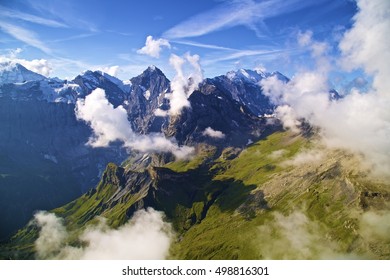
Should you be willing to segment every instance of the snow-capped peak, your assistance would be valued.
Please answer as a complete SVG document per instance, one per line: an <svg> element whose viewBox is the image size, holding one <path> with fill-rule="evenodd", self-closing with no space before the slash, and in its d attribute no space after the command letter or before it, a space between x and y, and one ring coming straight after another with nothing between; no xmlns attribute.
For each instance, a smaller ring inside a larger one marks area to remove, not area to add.
<svg viewBox="0 0 390 280"><path fill-rule="evenodd" d="M250 70L246 69L240 69L236 71L230 71L225 75L232 81L243 80L255 83L259 82L262 78L264 78L266 74L262 72L260 73L257 71Z"/></svg>
<svg viewBox="0 0 390 280"><path fill-rule="evenodd" d="M130 92L131 86L131 82L125 81L125 82L105 72L101 71L96 71L99 73L104 77L110 81L115 84L122 90L127 93Z"/></svg>
<svg viewBox="0 0 390 280"><path fill-rule="evenodd" d="M141 74L145 75L149 75L157 73L157 74L162 75L163 75L163 72L157 67L153 65L149 65L147 69Z"/></svg>
<svg viewBox="0 0 390 280"><path fill-rule="evenodd" d="M280 80L286 82L290 81L289 80L289 79L279 72L266 72L261 69L250 70L246 69L241 69L234 71L230 71L226 74L227 78L234 82L235 81L244 81L253 83L257 83L263 79L267 78L271 76L275 76Z"/></svg>
<svg viewBox="0 0 390 280"><path fill-rule="evenodd" d="M8 62L2 62L4 63L0 63L0 84L15 83L23 83L29 81L40 81L46 79L45 77L41 75L31 71L25 68L25 67L18 63Z"/></svg>

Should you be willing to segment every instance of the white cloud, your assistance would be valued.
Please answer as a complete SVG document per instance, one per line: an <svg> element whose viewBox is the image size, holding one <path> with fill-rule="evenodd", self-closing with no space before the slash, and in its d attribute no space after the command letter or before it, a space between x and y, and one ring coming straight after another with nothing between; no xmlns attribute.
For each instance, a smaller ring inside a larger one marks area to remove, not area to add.
<svg viewBox="0 0 390 280"><path fill-rule="evenodd" d="M20 54L23 50L20 48L15 48L17 49L13 49L9 51L9 58L12 59L16 58L18 54Z"/></svg>
<svg viewBox="0 0 390 280"><path fill-rule="evenodd" d="M311 43L312 39L312 35L313 35L312 31L308 31L304 32L299 32L297 38L298 43L301 47L305 47L309 45Z"/></svg>
<svg viewBox="0 0 390 280"><path fill-rule="evenodd" d="M390 211L377 211L379 212L370 211L363 213L363 214L360 220L360 231L363 236L369 240L373 241L382 240L386 240L390 242Z"/></svg>
<svg viewBox="0 0 390 280"><path fill-rule="evenodd" d="M93 130L95 135L88 142L91 146L96 147L108 146L112 142L117 141L115 140L127 141L133 138L134 136L127 118L127 111L121 106L114 108L113 106L106 98L104 90L98 88L95 90L83 100L79 99L77 102L76 113L77 118L88 122Z"/></svg>
<svg viewBox="0 0 390 280"><path fill-rule="evenodd" d="M215 45L210 44L206 44L190 41L181 40L177 40L175 41L170 41L177 44L179 44L191 46L202 48L210 49L221 50L236 50L231 48Z"/></svg>
<svg viewBox="0 0 390 280"><path fill-rule="evenodd" d="M168 116L168 111L165 111L159 108L157 108L154 113L155 116L164 117Z"/></svg>
<svg viewBox="0 0 390 280"><path fill-rule="evenodd" d="M18 62L28 69L34 72L38 73L47 77L49 77L51 72L52 72L52 68L50 64L47 60L43 59L35 59L30 61L22 59L19 59Z"/></svg>
<svg viewBox="0 0 390 280"><path fill-rule="evenodd" d="M287 152L287 150L281 149L279 150L273 151L269 156L270 159L275 160L280 158L286 154Z"/></svg>
<svg viewBox="0 0 390 280"><path fill-rule="evenodd" d="M162 47L166 47L169 48L171 47L168 41L168 40L160 38L155 40L154 40L152 36L148 35L146 39L145 46L138 50L137 49L137 53L141 54L145 54L155 58L159 58Z"/></svg>
<svg viewBox="0 0 390 280"><path fill-rule="evenodd" d="M221 139L225 137L225 134L220 131L212 129L211 127L207 127L202 134L205 136L208 136L214 138Z"/></svg>
<svg viewBox="0 0 390 280"><path fill-rule="evenodd" d="M43 259L87 259L91 260L104 259L108 260L113 259L167 259L173 235L171 224L165 222L163 213L156 211L149 207L147 210L140 210L136 212L130 221L117 229L112 229L107 226L105 221L102 217L96 226L89 226L79 235L79 239L84 245L81 247L75 247L66 244L67 238L70 234L66 231L61 219L51 213L41 212L35 215L35 222L40 228L39 237L35 243L38 258Z"/></svg>
<svg viewBox="0 0 390 280"><path fill-rule="evenodd" d="M37 258L43 259L50 258L55 255L58 254L64 241L68 235L61 219L57 218L54 214L43 212L38 212L34 217L34 222L41 228L38 239L34 242L37 250Z"/></svg>
<svg viewBox="0 0 390 280"><path fill-rule="evenodd" d="M390 68L388 62L390 59L390 53L388 39L390 36L390 2L386 0L378 0L374 1L364 0L357 0L359 11L354 17L354 24L352 28L345 33L339 45L343 55L342 65L347 69L363 68L367 73L373 75L374 79L373 84L374 89L376 89L380 95L390 95Z"/></svg>
<svg viewBox="0 0 390 280"><path fill-rule="evenodd" d="M90 138L88 144L94 147L106 147L111 143L117 141L121 141L125 147L143 152L170 152L179 158L184 158L190 156L194 150L192 147L184 146L179 147L175 142L166 138L161 134L139 135L133 132L130 124L127 118L127 111L121 106L114 108L112 104L107 100L104 90L99 88L95 90L83 100L79 99L76 104L75 112L77 118L86 122L90 125L94 132L94 136Z"/></svg>
<svg viewBox="0 0 390 280"><path fill-rule="evenodd" d="M171 54L170 61L171 66L175 69L176 73L171 83L171 87L172 91L169 95L170 104L169 115L174 116L180 114L182 109L185 107L190 107L190 103L188 100L189 97L198 86L203 79L203 75L202 70L199 63L199 56L186 53L182 58L174 54ZM185 75L184 71L185 71L186 61L192 69L189 75Z"/></svg>
<svg viewBox="0 0 390 280"><path fill-rule="evenodd" d="M37 38L36 34L31 31L28 30L14 25L3 21L0 21L0 27L4 32L17 39L44 52L49 54L51 53L51 49L46 46L42 41Z"/></svg>
<svg viewBox="0 0 390 280"><path fill-rule="evenodd" d="M305 164L311 164L319 162L324 158L324 152L320 150L316 149L311 149L313 150L306 150L302 151L297 154L291 159L283 162L282 164L285 165L292 165L297 166Z"/></svg>
<svg viewBox="0 0 390 280"><path fill-rule="evenodd" d="M264 57L268 57L275 58L281 54L289 51L283 50L270 50L260 49L258 50L233 50L228 53L221 56L213 56L213 57L209 59L204 61L205 66L206 65L211 65L217 62L224 61L232 60L250 56L258 56L264 58Z"/></svg>
<svg viewBox="0 0 390 280"><path fill-rule="evenodd" d="M114 65L116 66L105 67L101 70L104 72L110 75L110 76L117 77L117 75L119 71L119 67L118 65Z"/></svg>
<svg viewBox="0 0 390 280"><path fill-rule="evenodd" d="M284 113L281 117L285 127L294 127L294 120L305 119L313 125L321 128L321 134L325 143L331 147L345 148L364 155L377 174L389 175L390 165L390 113L390 86L389 82L390 68L388 62L390 58L390 51L388 47L389 29L384 27L390 26L390 1L368 1L362 0L357 2L360 9L356 16L353 27L345 33L340 43L342 54L341 60L354 68L360 67L373 76L373 82L372 87L367 89L367 93L361 93L355 88L341 100L329 100L329 93L330 87L328 81L331 68L331 60L327 58L327 48L326 44L315 42L307 35L301 35L300 42L308 47L316 61L317 66L315 71L302 71L296 75L286 84L272 77L262 81L262 86L273 102L280 107L284 106Z"/></svg>
<svg viewBox="0 0 390 280"><path fill-rule="evenodd" d="M184 77L182 67L185 62L184 59L174 54L172 54L169 61L171 66L176 70L176 74L171 82L171 86L172 92L168 95L170 100L170 107L169 114L174 115L180 114L182 108L186 107L190 107L190 103L187 98L187 94L186 87L188 83L188 79Z"/></svg>
<svg viewBox="0 0 390 280"><path fill-rule="evenodd" d="M344 254L338 251L340 246L337 243L330 240L325 236L320 224L310 220L302 211L295 211L287 215L283 215L277 212L273 213L273 220L259 227L259 234L258 243L261 254L264 259L340 259L354 259L359 257L351 254Z"/></svg>
<svg viewBox="0 0 390 280"><path fill-rule="evenodd" d="M276 108L274 112L277 118L278 118L282 121L284 129L292 129L290 130L294 132L298 132L300 131L298 127L301 123L297 119L297 117L294 111L290 106L286 105L281 105Z"/></svg>
<svg viewBox="0 0 390 280"><path fill-rule="evenodd" d="M39 59L29 60L18 58L17 57L22 51L22 49L18 48L13 50L12 50L6 55L0 55L0 63L9 63L13 64L18 63L22 65L26 68L36 73L38 73L47 77L51 75L52 69L51 65L47 60L43 59Z"/></svg>

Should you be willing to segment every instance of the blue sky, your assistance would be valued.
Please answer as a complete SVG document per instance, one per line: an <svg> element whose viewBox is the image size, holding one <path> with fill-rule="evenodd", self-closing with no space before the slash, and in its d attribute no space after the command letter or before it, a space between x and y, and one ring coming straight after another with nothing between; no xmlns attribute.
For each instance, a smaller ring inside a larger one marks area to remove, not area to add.
<svg viewBox="0 0 390 280"><path fill-rule="evenodd" d="M139 1L114 0L110 1L76 0L2 0L0 4L0 56L25 61L42 60L39 65L48 64L50 76L58 76L62 78L72 78L86 69L101 69L110 71L123 80L139 74L149 65L155 65L160 68L171 78L175 73L168 61L171 54L183 55L187 52L199 55L202 68L206 77L212 77L239 68L264 68L271 72L276 70L291 76L298 67L309 60L309 52L297 42L298 35L311 30L314 40L329 43L329 52L337 55L338 50L337 45L342 33L351 27L352 18L356 11L356 3L349 0L268 0L264 1L246 0L241 1L207 0L187 1L171 0L159 1L155 0ZM152 57L139 51L144 46L147 36L152 36L154 41L161 39L167 44L161 47L158 57Z"/></svg>

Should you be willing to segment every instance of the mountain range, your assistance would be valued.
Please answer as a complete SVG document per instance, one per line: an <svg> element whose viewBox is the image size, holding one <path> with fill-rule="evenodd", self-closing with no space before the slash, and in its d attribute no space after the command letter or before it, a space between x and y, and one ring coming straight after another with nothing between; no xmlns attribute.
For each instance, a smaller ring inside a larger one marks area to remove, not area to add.
<svg viewBox="0 0 390 280"><path fill-rule="evenodd" d="M163 96L171 91L170 82L158 67L149 66L142 74L127 81L122 81L101 71L87 71L70 81L56 78L47 78L31 71L19 64L3 63L0 67L0 112L1 189L1 197L4 213L1 218L1 237L5 237L30 219L34 210L54 208L92 188L97 184L108 162L119 164L127 157L126 149L115 143L106 148L92 148L86 144L92 133L91 129L84 121L76 119L75 108L77 100L83 99L97 88L105 89L107 100L115 107L124 106L133 131L141 134L160 133L175 138L180 145L192 145L199 142L218 143L223 146L234 145L243 146L248 142L258 138L267 128L264 114L271 114L273 106L262 93L260 88L256 83L265 76L274 74L256 72L242 69L213 79L206 79L190 97L191 108L185 108L180 116L174 119L167 116L157 116L154 111L169 108L169 101ZM203 131L209 127L223 132L225 136L223 140L203 135ZM283 79L287 79L279 73L273 73Z"/></svg>
<svg viewBox="0 0 390 280"><path fill-rule="evenodd" d="M268 73L257 70L240 69L217 77L204 79L188 97L190 106L184 107L179 115L160 114L170 109L171 83L160 69L152 65L138 76L124 82L101 71L87 71L70 81L45 77L30 71L19 64L3 64L0 68L0 203L4 209L0 221L3 244L0 248L2 258L61 258L65 254L60 247L43 256L37 247L40 234L38 224L30 222L36 210L49 210L63 221L68 234L64 242L73 248L83 248L80 232L96 224L102 217L110 228L119 229L128 223L141 209L154 209L162 212L174 231L168 258L198 259L319 258L390 258L390 245L388 237L382 233L373 220L380 221L388 208L390 195L387 181L372 178L359 167L361 159L347 151L327 149L319 144L316 128L303 124L300 133L285 131L273 113L275 107L263 91L259 81L272 76L285 83L290 80L279 72ZM85 99L97 89L103 89L109 103L115 108L124 108L131 130L138 135L163 135L179 146L191 146L196 152L189 158L177 159L171 153L142 152L126 147L118 140L105 147L94 147L87 144L94 135L92 125L77 117L77 101ZM330 98L341 98L336 91L331 91Z"/></svg>

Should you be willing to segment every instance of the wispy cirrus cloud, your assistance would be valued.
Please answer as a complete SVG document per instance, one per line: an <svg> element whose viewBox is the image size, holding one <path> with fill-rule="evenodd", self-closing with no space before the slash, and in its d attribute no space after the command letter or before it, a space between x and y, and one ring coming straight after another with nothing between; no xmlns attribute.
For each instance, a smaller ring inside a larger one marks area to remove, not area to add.
<svg viewBox="0 0 390 280"><path fill-rule="evenodd" d="M1 5L0 6L0 16L3 17L14 19L18 19L29 22L47 26L51 27L62 28L66 28L69 27L65 24L61 22L49 19L26 13L10 9L7 8Z"/></svg>
<svg viewBox="0 0 390 280"><path fill-rule="evenodd" d="M95 14L93 13L82 13L79 7L83 5L73 5L72 1L50 0L43 0L39 1L31 0L25 0L26 6L30 8L40 15L50 15L50 17L58 19L60 23L62 23L68 27L72 29L84 30L92 33L96 33L101 31L96 24L87 16L90 14Z"/></svg>
<svg viewBox="0 0 390 280"><path fill-rule="evenodd" d="M318 4L319 1L309 1L293 0L289 1L281 0L271 0L258 2L251 0L244 1L226 1L215 8L196 15L184 21L173 27L164 33L163 37L170 39L188 38L201 36L212 32L237 26L245 26L255 32L258 37L263 36L266 27L264 23L265 19L299 10L306 7L314 4Z"/></svg>
<svg viewBox="0 0 390 280"><path fill-rule="evenodd" d="M0 29L4 32L8 34L16 39L21 41L29 45L39 49L45 53L49 54L52 53L51 49L43 42L39 39L35 33L31 31L26 29L7 22L1 21L0 22Z"/></svg>
<svg viewBox="0 0 390 280"><path fill-rule="evenodd" d="M49 42L55 43L59 43L69 41L77 40L92 37L90 36L94 36L98 33L82 33L84 34L79 34L72 36L61 38L53 40L52 40Z"/></svg>
<svg viewBox="0 0 390 280"><path fill-rule="evenodd" d="M227 47L210 44L206 44L192 41L182 40L175 40L170 42L173 43L184 45L192 46L202 48L218 50L228 50L226 51L233 50L237 50L232 48Z"/></svg>
<svg viewBox="0 0 390 280"><path fill-rule="evenodd" d="M284 52L289 51L287 50L265 50L262 49L258 50L235 50L223 55L215 56L213 58L209 59L204 59L203 62L204 65L208 65L213 64L217 62L233 60L245 57L252 56L259 56L263 57L268 56L273 56L278 55Z"/></svg>

